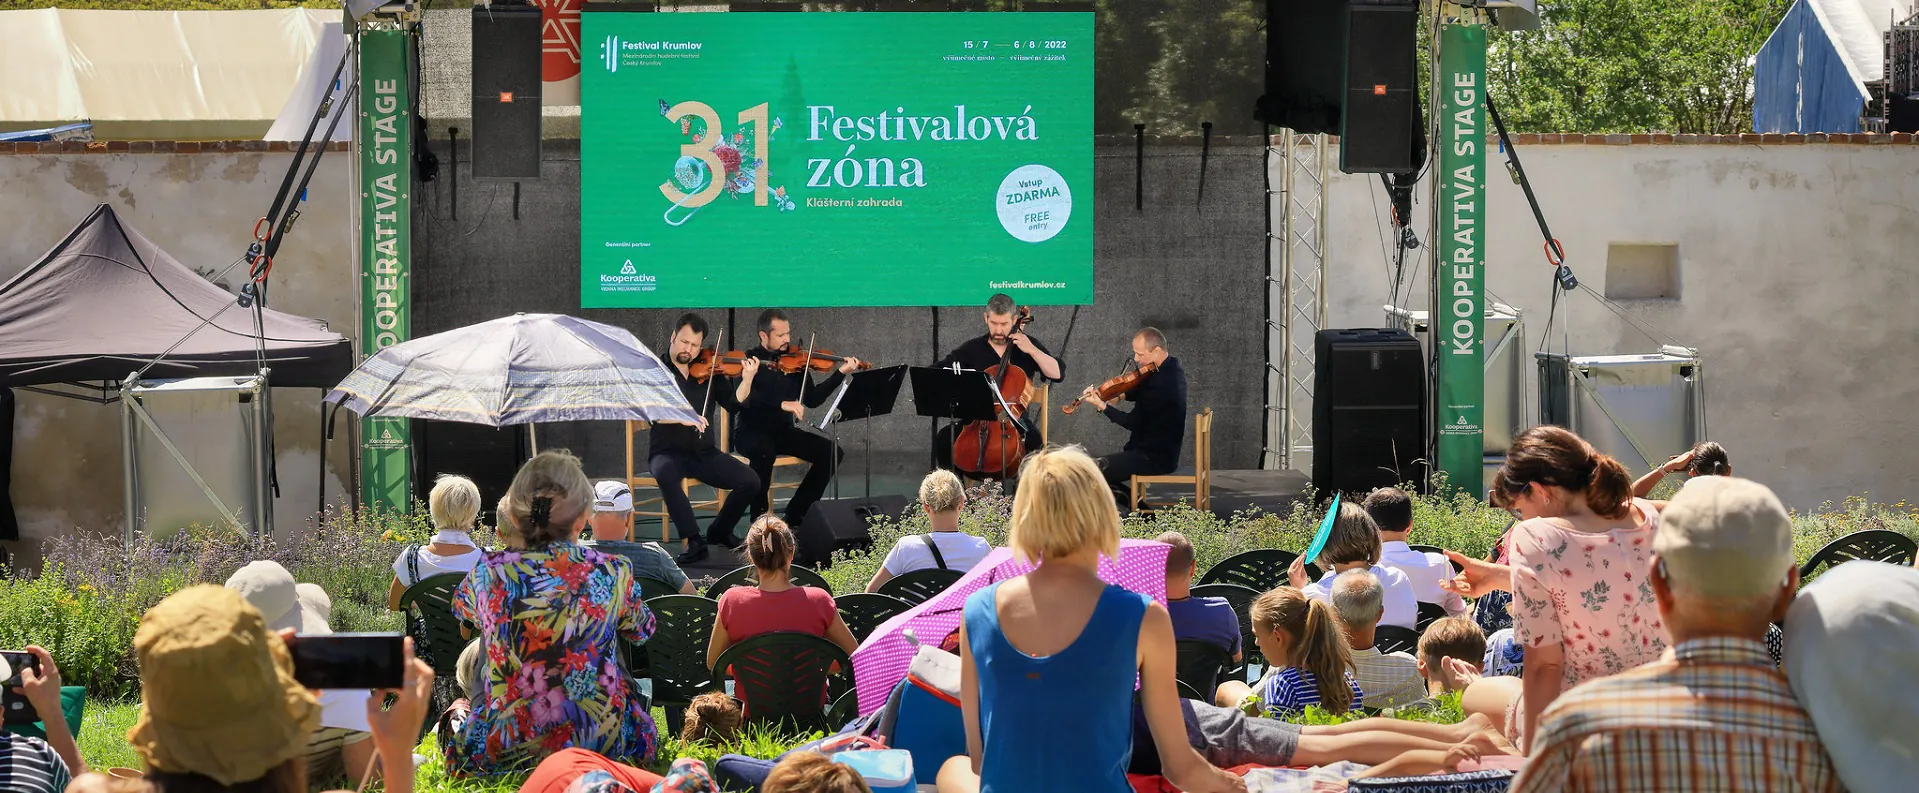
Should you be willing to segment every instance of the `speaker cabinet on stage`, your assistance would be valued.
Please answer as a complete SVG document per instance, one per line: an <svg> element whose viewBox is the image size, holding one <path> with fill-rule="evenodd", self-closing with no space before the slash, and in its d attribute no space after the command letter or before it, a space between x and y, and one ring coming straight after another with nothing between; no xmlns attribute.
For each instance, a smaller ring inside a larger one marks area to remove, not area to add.
<svg viewBox="0 0 1919 793"><path fill-rule="evenodd" d="M472 50L472 133L471 176L482 179L529 180L540 178L542 92L542 14L539 6L496 4L473 7L471 44Z"/></svg>
<svg viewBox="0 0 1919 793"><path fill-rule="evenodd" d="M472 479L482 496L480 518L497 527L497 494L505 494L521 465L528 457L527 433L524 426L495 427L461 422L414 420L412 426L414 457L414 490L423 499L437 477L443 474L457 474Z"/></svg>
<svg viewBox="0 0 1919 793"><path fill-rule="evenodd" d="M868 526L871 519L878 517L897 518L907 509L909 502L905 495L879 495L859 498L821 499L810 508L797 531L796 541L797 549L795 563L819 569L830 566L833 551L870 547L871 541Z"/></svg>
<svg viewBox="0 0 1919 793"><path fill-rule="evenodd" d="M1260 97L1255 114L1256 119L1305 134L1337 134L1340 130L1340 109L1343 91L1343 47L1346 38L1347 0L1266 0L1266 64L1264 94Z"/></svg>
<svg viewBox="0 0 1919 793"><path fill-rule="evenodd" d="M1425 360L1419 343L1407 330L1395 329L1322 330L1315 337L1315 387L1313 399L1313 484L1321 493L1336 492L1362 495L1373 488L1413 482L1423 485L1427 476Z"/></svg>
<svg viewBox="0 0 1919 793"><path fill-rule="evenodd" d="M1340 170L1347 173L1409 173L1417 170L1420 145L1415 145L1415 131L1423 126L1418 117L1415 56L1419 6L1416 0L1351 0L1347 17L1344 59L1344 98L1339 131Z"/></svg>

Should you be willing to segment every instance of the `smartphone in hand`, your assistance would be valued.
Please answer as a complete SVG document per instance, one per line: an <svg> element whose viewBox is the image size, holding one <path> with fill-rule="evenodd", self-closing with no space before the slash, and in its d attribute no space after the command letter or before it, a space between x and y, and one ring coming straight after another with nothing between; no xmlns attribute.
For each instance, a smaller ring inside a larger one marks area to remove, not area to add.
<svg viewBox="0 0 1919 793"><path fill-rule="evenodd" d="M293 661L295 680L310 689L398 689L404 684L404 634L394 633L348 633L297 636L287 645Z"/></svg>
<svg viewBox="0 0 1919 793"><path fill-rule="evenodd" d="M40 718L36 710L23 694L14 690L23 684L22 672L28 668L40 672L40 663L38 657L29 652L18 650L0 650L0 662L4 662L4 679L0 679L0 723L11 724L21 724L37 722Z"/></svg>

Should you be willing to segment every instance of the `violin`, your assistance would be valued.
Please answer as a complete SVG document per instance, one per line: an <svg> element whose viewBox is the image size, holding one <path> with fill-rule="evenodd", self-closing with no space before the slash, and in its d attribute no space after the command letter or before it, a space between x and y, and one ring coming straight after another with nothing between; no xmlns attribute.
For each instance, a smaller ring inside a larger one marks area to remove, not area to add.
<svg viewBox="0 0 1919 793"><path fill-rule="evenodd" d="M830 372L837 368L849 358L834 354L831 350L818 349L809 351L790 349L772 363L783 373L790 374L806 371ZM857 367L859 371L871 370L872 366L870 362L860 361Z"/></svg>
<svg viewBox="0 0 1919 793"><path fill-rule="evenodd" d="M1021 419L1025 407L1034 394L1034 388L1024 371L1007 361L1014 347L1010 340L999 362L985 371L1011 411L995 407L995 420L977 420L963 427L955 436L952 458L955 466L963 473L986 478L997 477L1018 469L1025 455L1025 445L1016 422ZM1021 333L1026 325L1034 320L1030 307L1020 306L1009 335Z"/></svg>
<svg viewBox="0 0 1919 793"><path fill-rule="evenodd" d="M1125 373L1105 381L1096 387L1096 394L1101 401L1110 401L1135 389L1151 375L1158 370L1158 364L1141 364L1136 370ZM1077 398L1061 408L1064 413L1073 414L1084 398Z"/></svg>
<svg viewBox="0 0 1919 793"><path fill-rule="evenodd" d="M689 376L695 383L704 383L711 377L716 369L724 377L737 378L742 375L742 366L747 354L741 351L732 351L721 354L711 349L705 349L688 367Z"/></svg>

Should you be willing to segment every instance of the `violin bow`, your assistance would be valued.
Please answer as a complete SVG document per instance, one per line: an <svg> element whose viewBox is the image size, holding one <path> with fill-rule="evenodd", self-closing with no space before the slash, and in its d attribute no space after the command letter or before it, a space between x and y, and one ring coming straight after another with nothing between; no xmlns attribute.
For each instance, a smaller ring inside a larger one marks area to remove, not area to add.
<svg viewBox="0 0 1919 793"><path fill-rule="evenodd" d="M806 351L806 355L800 370L802 377L802 384L799 401L804 411L804 398L807 387L811 379L810 369L812 356L816 340L816 333L809 335L809 340Z"/></svg>
<svg viewBox="0 0 1919 793"><path fill-rule="evenodd" d="M700 412L700 418L705 419L712 402L712 392L716 384L717 376L721 374L721 351L723 347L723 338L727 328L723 326L715 337L714 352L714 359L709 372L706 390ZM705 430L701 428L697 433L703 437Z"/></svg>

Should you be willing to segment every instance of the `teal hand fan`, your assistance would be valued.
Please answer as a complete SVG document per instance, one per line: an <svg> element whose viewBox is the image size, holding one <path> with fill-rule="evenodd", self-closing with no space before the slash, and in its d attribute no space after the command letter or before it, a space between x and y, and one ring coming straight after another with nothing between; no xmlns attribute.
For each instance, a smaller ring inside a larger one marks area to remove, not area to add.
<svg viewBox="0 0 1919 793"><path fill-rule="evenodd" d="M1339 511L1340 503L1340 495L1336 493L1304 557L1309 564L1315 563L1329 539L1331 530Z"/></svg>

